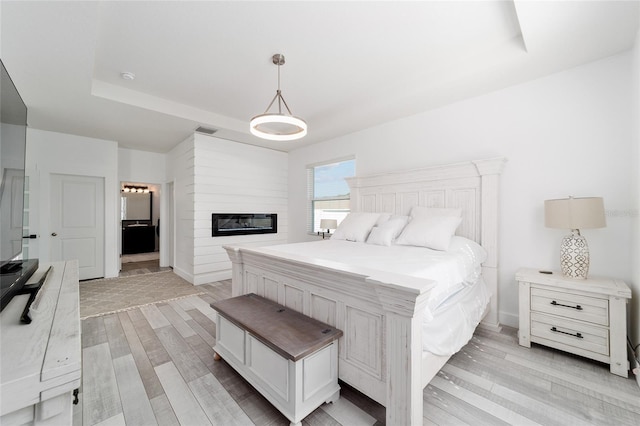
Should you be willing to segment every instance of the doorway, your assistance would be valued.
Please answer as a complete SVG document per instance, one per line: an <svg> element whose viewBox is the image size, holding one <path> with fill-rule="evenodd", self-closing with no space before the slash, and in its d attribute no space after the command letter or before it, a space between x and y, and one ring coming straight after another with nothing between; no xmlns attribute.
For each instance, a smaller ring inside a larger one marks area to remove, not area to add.
<svg viewBox="0 0 640 426"><path fill-rule="evenodd" d="M144 182L128 182L121 182L121 199L119 220L121 225L120 242L120 270L119 277L156 272L163 270L160 266L160 221L161 185Z"/></svg>

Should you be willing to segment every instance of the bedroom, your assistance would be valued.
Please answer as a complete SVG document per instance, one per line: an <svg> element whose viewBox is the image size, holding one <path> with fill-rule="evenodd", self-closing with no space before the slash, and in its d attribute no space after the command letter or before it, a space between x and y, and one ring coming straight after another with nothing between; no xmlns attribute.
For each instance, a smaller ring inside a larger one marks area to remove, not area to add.
<svg viewBox="0 0 640 426"><path fill-rule="evenodd" d="M306 169L308 165L352 155L356 157L358 175L498 156L508 158L502 181L500 264L500 322L517 327L518 309L514 272L521 266L558 269L557 248L563 231L544 228L542 203L545 199L575 195L602 195L609 215L607 228L585 231L592 251L592 273L622 278L633 288L634 296L630 305L630 336L635 345L640 343L638 291L640 283L638 235L638 167L639 161L638 84L640 43L636 32L627 45L569 68L487 93L475 93L472 97L412 114L402 114L362 130L291 150L286 154L221 141L219 146L232 156L270 152L274 166L288 172L283 185L288 197L284 213L288 220L285 238L291 241L317 238L306 235ZM115 138L105 138L97 134L69 135L53 126L34 127L31 133L39 154L45 157L55 150L62 158L49 157L62 172L83 174L86 169L100 170L110 187L117 188L120 181L170 182L174 172L170 160L165 167L165 158L173 155L152 152L148 149L130 149ZM14 45L6 32L10 27L11 8L3 2L1 11L3 20L2 57L13 76L10 64L28 60L15 52L16 46L26 45L27 39ZM294 67L301 54L283 50L289 62L283 69L284 93L293 109L303 116L299 91L287 84L298 72ZM205 280L216 271L193 268L195 244L190 244L176 259L176 267L184 269L186 274ZM268 64L262 68L264 92L251 92L258 110L265 107L275 85L273 70ZM117 275L117 241L106 241L105 274ZM18 73L14 78L26 100L38 86L20 88L22 76ZM83 161L82 171L77 164L68 164L70 150ZM68 34L55 33L54 42L72 43ZM108 198L106 210L115 211L116 191ZM116 217L109 217L106 229L117 229ZM196 143L204 145L210 138L196 134ZM42 217L40 233L48 235L48 225ZM48 252L43 239L40 250L41 256ZM323 71L329 73L333 64L325 64ZM66 49L51 49L57 54L64 54ZM174 144L186 138L174 138Z"/></svg>

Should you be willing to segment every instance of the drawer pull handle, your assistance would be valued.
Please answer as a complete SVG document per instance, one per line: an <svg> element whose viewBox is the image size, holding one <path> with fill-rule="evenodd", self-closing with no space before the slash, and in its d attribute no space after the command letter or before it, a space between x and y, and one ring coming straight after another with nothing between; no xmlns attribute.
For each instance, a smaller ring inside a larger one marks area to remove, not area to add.
<svg viewBox="0 0 640 426"><path fill-rule="evenodd" d="M570 335L579 338L584 338L581 333L578 332L575 334L570 333L559 330L558 330L555 326L550 329L553 332L555 332Z"/></svg>
<svg viewBox="0 0 640 426"><path fill-rule="evenodd" d="M583 310L583 307L582 309L581 305L572 306L558 303L554 300L549 303L552 305L557 306L561 306L570 308L578 310Z"/></svg>

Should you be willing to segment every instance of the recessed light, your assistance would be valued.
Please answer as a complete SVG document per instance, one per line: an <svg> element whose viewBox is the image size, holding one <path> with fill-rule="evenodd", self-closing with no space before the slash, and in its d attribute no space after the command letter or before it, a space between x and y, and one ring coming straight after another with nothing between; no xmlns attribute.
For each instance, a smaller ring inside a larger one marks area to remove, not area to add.
<svg viewBox="0 0 640 426"><path fill-rule="evenodd" d="M135 79L135 74L131 72L122 72L121 75L122 78L126 80L130 80L131 81Z"/></svg>

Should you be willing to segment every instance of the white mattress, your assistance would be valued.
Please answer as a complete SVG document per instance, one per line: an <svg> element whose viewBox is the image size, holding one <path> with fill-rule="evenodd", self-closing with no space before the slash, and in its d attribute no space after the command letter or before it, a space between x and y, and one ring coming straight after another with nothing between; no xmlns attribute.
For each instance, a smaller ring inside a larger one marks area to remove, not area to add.
<svg viewBox="0 0 640 426"><path fill-rule="evenodd" d="M486 258L486 251L475 242L461 237L453 237L450 248L447 252L420 247L397 245L383 246L340 240L331 240L270 246L270 250L317 259L321 259L349 265L429 279L439 283L431 291L428 304L423 313L423 349L438 355L450 355L458 351L471 337L484 312L490 297L484 283L481 279L481 265Z"/></svg>

